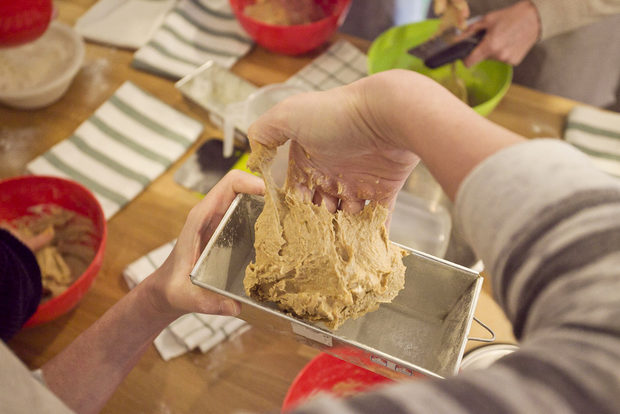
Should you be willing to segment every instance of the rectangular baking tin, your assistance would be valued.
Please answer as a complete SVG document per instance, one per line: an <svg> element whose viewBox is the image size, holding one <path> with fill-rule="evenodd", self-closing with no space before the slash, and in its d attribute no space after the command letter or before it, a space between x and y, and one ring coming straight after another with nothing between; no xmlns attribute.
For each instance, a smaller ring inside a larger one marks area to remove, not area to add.
<svg viewBox="0 0 620 414"><path fill-rule="evenodd" d="M330 331L320 324L306 322L280 311L274 303L262 303L246 296L243 285L246 266L254 259L254 224L264 205L263 197L242 194L237 196L227 211L191 273L191 280L195 284L241 302L242 310L239 317L256 326L270 329L289 336L337 357L385 376L397 379L412 376L446 377L456 374L463 354L483 280L479 274L469 269L402 246L410 254L403 259L406 266L406 286L390 304L381 304L378 310L346 322L337 331Z"/></svg>

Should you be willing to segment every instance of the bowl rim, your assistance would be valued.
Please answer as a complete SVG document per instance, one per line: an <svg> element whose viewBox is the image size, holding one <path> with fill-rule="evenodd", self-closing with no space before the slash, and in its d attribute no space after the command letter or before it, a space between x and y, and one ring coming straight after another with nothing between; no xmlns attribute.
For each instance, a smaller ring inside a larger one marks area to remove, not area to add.
<svg viewBox="0 0 620 414"><path fill-rule="evenodd" d="M301 382L305 377L313 375L318 366L326 360L330 361L333 359L339 360L335 362L338 364L350 365L360 369L365 369L328 353L321 351L306 363L297 374L290 384L282 403L281 410L291 410L308 401L312 395L308 393L304 396L294 395ZM384 383L388 384L396 382L394 380L383 376L374 372L370 371L369 372L379 377L385 378L385 380L375 383L364 383L368 388L380 385ZM317 387L312 391L327 391L318 387Z"/></svg>
<svg viewBox="0 0 620 414"><path fill-rule="evenodd" d="M333 12L318 20L311 22L292 25L272 24L261 21L247 15L244 12L245 7L241 9L239 2L241 0L230 0L231 7L234 13L255 24L266 27L277 29L283 29L297 27L309 27L313 25L325 24L329 20L333 19L335 17L339 18L350 6L353 0L336 0L338 6L340 2L344 5L341 8L335 7Z"/></svg>
<svg viewBox="0 0 620 414"><path fill-rule="evenodd" d="M0 97L3 99L21 99L30 96L34 96L43 94L58 87L73 78L80 68L84 59L85 53L85 48L83 39L72 27L64 23L54 20L50 24L47 30L42 36L48 31L53 30L61 33L70 40L75 52L71 61L60 75L43 84L34 87L11 91L0 91Z"/></svg>

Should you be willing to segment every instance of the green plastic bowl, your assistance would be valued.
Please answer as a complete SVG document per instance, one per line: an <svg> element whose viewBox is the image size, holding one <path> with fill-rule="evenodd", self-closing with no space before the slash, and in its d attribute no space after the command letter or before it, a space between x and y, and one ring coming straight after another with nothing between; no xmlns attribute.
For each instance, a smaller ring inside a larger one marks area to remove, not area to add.
<svg viewBox="0 0 620 414"><path fill-rule="evenodd" d="M399 68L413 70L438 81L450 77L450 64L435 69L431 69L425 66L422 60L411 55L407 51L427 40L438 30L439 22L436 18L392 28L380 35L372 44L368 53L368 73L372 74L391 69ZM509 88L512 78L512 67L502 62L491 60L485 60L470 68L466 68L461 61L457 61L457 75L465 82L470 98L474 104L473 109L481 115L486 116L497 106Z"/></svg>

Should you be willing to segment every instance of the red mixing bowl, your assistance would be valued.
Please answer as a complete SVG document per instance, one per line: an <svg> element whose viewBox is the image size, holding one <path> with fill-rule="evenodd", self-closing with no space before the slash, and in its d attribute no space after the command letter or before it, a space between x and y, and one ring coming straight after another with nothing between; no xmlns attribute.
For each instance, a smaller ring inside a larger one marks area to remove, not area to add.
<svg viewBox="0 0 620 414"><path fill-rule="evenodd" d="M40 304L35 314L27 321L26 326L33 326L50 321L66 313L76 306L91 286L102 264L107 235L107 225L102 208L91 192L76 182L60 178L43 176L23 176L0 181L0 221L10 221L28 214L28 207L40 204L55 204L69 210L74 211L87 217L92 221L95 229L96 247L95 257L83 274L60 295Z"/></svg>
<svg viewBox="0 0 620 414"><path fill-rule="evenodd" d="M247 5L253 4L257 0L230 0L231 7L242 27L258 44L270 51L290 55L298 55L312 50L325 43L336 30L344 21L350 6L351 0L316 0L321 4L327 16L320 20L306 24L288 26L284 25L273 25L256 20L244 14L244 10Z"/></svg>
<svg viewBox="0 0 620 414"><path fill-rule="evenodd" d="M325 353L321 353L310 361L295 378L288 391L283 402L282 411L284 412L292 409L320 392L325 392L338 397L342 397L365 391L380 384L392 382L394 381Z"/></svg>

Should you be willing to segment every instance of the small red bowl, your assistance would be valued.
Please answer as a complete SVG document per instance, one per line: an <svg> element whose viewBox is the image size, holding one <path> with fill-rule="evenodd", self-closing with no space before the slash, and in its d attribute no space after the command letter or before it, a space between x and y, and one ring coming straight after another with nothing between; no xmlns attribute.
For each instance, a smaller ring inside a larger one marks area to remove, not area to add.
<svg viewBox="0 0 620 414"><path fill-rule="evenodd" d="M96 247L95 257L83 274L60 295L51 299L40 305L35 313L27 322L25 326L33 326L50 321L66 313L76 306L91 286L102 264L107 235L107 225L102 208L91 192L81 185L73 181L55 177L39 176L23 176L0 181L0 221L10 221L28 214L28 207L40 204L55 204L69 210L74 211L87 217L92 221L95 229Z"/></svg>
<svg viewBox="0 0 620 414"><path fill-rule="evenodd" d="M306 24L288 26L284 25L273 25L256 20L246 15L244 11L246 6L255 3L255 0L230 0L231 7L242 27L259 45L270 51L290 55L298 55L312 50L325 43L345 20L352 0L318 0L328 16L320 20Z"/></svg>
<svg viewBox="0 0 620 414"><path fill-rule="evenodd" d="M338 397L343 397L365 391L380 384L393 382L393 380L347 362L325 353L321 353L311 360L294 379L284 399L282 407L283 412L291 410L320 392L325 392Z"/></svg>

